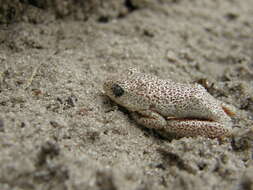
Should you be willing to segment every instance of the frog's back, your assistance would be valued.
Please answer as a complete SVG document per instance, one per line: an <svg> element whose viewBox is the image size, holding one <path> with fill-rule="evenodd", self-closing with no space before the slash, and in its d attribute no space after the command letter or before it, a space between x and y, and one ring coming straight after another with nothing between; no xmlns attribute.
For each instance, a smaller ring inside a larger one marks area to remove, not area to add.
<svg viewBox="0 0 253 190"><path fill-rule="evenodd" d="M141 97L143 104L150 109L168 117L197 118L216 118L216 116L218 121L220 115L223 119L225 117L225 113L222 109L219 101L210 95L205 89L205 88L198 84L183 83L175 82L169 79L163 80L151 75L142 74L138 75L133 77L133 81L130 83L135 84L131 91Z"/></svg>
<svg viewBox="0 0 253 190"><path fill-rule="evenodd" d="M224 111L222 107L220 102L208 93L205 88L198 84L182 83L175 82L168 80L163 80L157 79L157 81L150 84L152 86L149 94L152 96L153 102L155 102L154 110L165 116L169 117L186 118L192 118L207 119L214 120L222 122L230 122L230 119Z"/></svg>
<svg viewBox="0 0 253 190"><path fill-rule="evenodd" d="M155 77L148 83L147 82L145 88L146 94L145 96L147 101L151 102L150 106L156 111L164 115L172 117L174 116L178 116L183 109L184 111L184 107L188 105L192 95L194 94L194 91L191 84L184 84L172 81L170 79L166 80L159 79Z"/></svg>
<svg viewBox="0 0 253 190"><path fill-rule="evenodd" d="M132 75L126 80L129 84L129 88L128 90L130 93L135 95L141 99L140 102L147 107L147 105L152 109L164 115L169 115L171 116L178 115L178 110L183 109L178 106L187 106L189 100L194 92L193 86L190 84L184 84L173 81L169 79L166 80L160 79L155 76L145 74L141 73L137 73Z"/></svg>

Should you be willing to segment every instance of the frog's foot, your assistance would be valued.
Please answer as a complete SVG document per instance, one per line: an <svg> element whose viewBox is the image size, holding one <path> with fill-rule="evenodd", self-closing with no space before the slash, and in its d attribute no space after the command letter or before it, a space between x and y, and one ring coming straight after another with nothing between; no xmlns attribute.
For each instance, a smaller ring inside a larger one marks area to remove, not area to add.
<svg viewBox="0 0 253 190"><path fill-rule="evenodd" d="M229 128L224 127L224 124L217 122L205 120L189 119L172 119L168 118L167 123L167 127L164 129L168 132L174 133L175 134L179 136L186 136L190 137L201 136L212 138L222 138L226 136L229 136L230 132Z"/></svg>
<svg viewBox="0 0 253 190"><path fill-rule="evenodd" d="M229 105L227 104L222 102L221 105L222 108L227 115L231 116L235 116L236 115L235 111L236 113L235 109L236 108L231 105Z"/></svg>
<svg viewBox="0 0 253 190"><path fill-rule="evenodd" d="M145 126L149 128L160 129L162 129L166 127L167 126L167 122L165 118L158 113L148 110L141 110L143 111L133 112L131 114L132 118L139 124Z"/></svg>

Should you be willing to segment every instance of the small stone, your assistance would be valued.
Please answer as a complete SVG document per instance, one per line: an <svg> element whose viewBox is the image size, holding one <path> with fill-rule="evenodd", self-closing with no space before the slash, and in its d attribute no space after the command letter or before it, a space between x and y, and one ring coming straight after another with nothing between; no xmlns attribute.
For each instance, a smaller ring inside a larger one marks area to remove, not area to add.
<svg viewBox="0 0 253 190"><path fill-rule="evenodd" d="M167 57L168 61L176 63L179 62L178 59L177 55L174 53L176 52L170 51L167 52Z"/></svg>

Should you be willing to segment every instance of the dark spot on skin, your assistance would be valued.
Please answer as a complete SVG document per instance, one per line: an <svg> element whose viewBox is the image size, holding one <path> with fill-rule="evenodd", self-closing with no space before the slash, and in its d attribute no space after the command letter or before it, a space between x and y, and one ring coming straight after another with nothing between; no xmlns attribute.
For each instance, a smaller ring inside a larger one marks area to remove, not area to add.
<svg viewBox="0 0 253 190"><path fill-rule="evenodd" d="M0 132L4 132L4 122L0 117Z"/></svg>
<svg viewBox="0 0 253 190"><path fill-rule="evenodd" d="M112 88L112 91L115 96L115 97L119 97L123 95L124 94L124 90L117 84L113 84L111 90Z"/></svg>

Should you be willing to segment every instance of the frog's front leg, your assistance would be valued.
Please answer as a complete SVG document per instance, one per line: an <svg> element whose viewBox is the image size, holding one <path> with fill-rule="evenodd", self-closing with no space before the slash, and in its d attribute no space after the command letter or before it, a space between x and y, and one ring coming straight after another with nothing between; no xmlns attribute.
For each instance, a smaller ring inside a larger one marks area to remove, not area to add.
<svg viewBox="0 0 253 190"><path fill-rule="evenodd" d="M167 127L165 128L166 132L174 133L178 136L189 136L193 137L198 136L203 136L211 138L221 138L229 135L230 134L230 130L224 126L224 124L218 122L205 120L191 119L168 119L167 122Z"/></svg>
<svg viewBox="0 0 253 190"><path fill-rule="evenodd" d="M165 118L163 116L156 112L149 110L143 110L136 112L132 112L131 114L132 118L139 124L148 127L148 128L161 129L165 128L167 126L167 122Z"/></svg>

